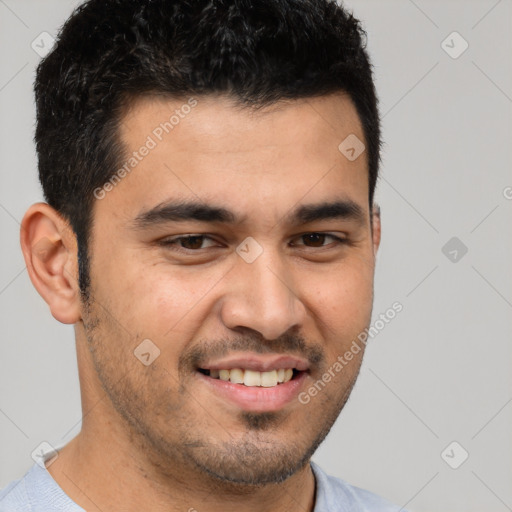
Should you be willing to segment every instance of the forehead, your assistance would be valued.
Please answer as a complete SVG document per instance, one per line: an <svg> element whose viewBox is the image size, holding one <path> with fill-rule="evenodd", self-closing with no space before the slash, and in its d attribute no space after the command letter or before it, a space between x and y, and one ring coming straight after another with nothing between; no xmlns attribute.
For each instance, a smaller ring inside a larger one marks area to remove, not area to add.
<svg viewBox="0 0 512 512"><path fill-rule="evenodd" d="M257 110L239 107L232 99L225 96L186 97L178 99L162 98L140 98L132 103L122 119L119 134L125 149L125 159L119 166L122 177L116 180L96 209L104 212L115 211L114 216L126 220L132 219L141 211L170 200L197 200L225 205L227 209L247 218L273 221L299 202L312 203L343 197L367 207L368 189L368 175L366 153L351 161L340 151L339 146L350 136L364 142L362 126L353 103L346 95L338 94L315 98L285 101Z"/></svg>
<svg viewBox="0 0 512 512"><path fill-rule="evenodd" d="M364 141L364 136L360 120L354 105L349 96L343 92L319 97L280 101L272 105L254 108L242 105L233 98L222 94L202 96L190 96L178 98L152 97L139 97L131 101L121 120L120 137L128 146L136 145L148 135L158 143L169 146L176 152L182 142L196 145L195 153L219 150L226 154L249 149L259 146L296 145L296 152L302 151L297 142L309 142L309 151L329 135L327 143L335 142L347 135L354 134ZM325 149L323 143L318 149Z"/></svg>

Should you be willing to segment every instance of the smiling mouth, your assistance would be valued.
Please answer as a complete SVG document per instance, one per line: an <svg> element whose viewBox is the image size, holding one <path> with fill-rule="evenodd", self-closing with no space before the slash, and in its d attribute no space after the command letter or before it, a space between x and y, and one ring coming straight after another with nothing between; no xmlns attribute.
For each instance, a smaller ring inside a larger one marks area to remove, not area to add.
<svg viewBox="0 0 512 512"><path fill-rule="evenodd" d="M301 374L306 372L297 370L293 368L282 368L275 370L262 372L239 368L227 369L205 369L199 368L198 371L207 377L250 387L274 387L292 380L296 378Z"/></svg>

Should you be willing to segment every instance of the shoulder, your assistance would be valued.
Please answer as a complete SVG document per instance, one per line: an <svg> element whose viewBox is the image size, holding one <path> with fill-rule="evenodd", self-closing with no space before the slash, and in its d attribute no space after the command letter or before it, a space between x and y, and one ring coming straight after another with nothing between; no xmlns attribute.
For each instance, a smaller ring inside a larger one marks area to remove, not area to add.
<svg viewBox="0 0 512 512"><path fill-rule="evenodd" d="M0 490L0 512L86 512L70 499L59 486L52 477L45 467L40 465L36 462L27 472L23 477L8 484L4 489Z"/></svg>
<svg viewBox="0 0 512 512"><path fill-rule="evenodd" d="M32 470L29 470L22 478L10 482L7 486L0 490L0 512L31 512L31 509L26 488L26 482L28 475Z"/></svg>
<svg viewBox="0 0 512 512"><path fill-rule="evenodd" d="M402 508L389 502L383 498L369 491L353 486L341 479L326 474L318 465L311 461L311 466L315 477L317 488L314 512L408 512Z"/></svg>

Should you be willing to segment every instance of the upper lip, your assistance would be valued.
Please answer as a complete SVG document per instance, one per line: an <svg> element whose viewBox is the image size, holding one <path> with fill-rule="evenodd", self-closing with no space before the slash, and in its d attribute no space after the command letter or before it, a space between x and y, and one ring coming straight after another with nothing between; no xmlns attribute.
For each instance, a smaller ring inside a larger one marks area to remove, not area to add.
<svg viewBox="0 0 512 512"><path fill-rule="evenodd" d="M218 360L211 360L200 366L201 369L213 370L230 369L240 368L255 371L264 372L281 369L291 368L300 371L304 371L308 370L310 365L307 360L296 356L288 355L263 355L247 354L243 355L237 354L236 355L228 356Z"/></svg>

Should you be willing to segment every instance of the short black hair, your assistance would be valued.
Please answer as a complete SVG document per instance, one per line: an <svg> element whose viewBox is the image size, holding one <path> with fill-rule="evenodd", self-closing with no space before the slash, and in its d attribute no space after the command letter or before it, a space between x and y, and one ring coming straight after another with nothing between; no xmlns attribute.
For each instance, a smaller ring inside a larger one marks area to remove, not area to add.
<svg viewBox="0 0 512 512"><path fill-rule="evenodd" d="M111 178L124 160L124 150L119 137L119 125L124 109L131 99L146 95L162 95L169 98L224 93L235 99L239 105L257 108L285 100L313 97L338 92L347 92L356 107L364 132L369 171L369 201L372 206L380 159L380 121L371 65L366 49L366 34L352 14L333 0L88 0L76 9L60 30L54 49L39 63L35 83L37 118L35 136L40 179L46 201L69 222L77 238L80 291L83 299L87 301L90 284L88 250L95 190Z"/></svg>

